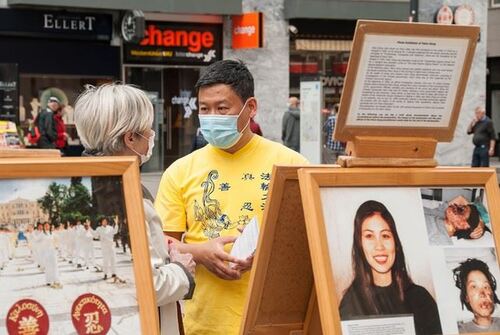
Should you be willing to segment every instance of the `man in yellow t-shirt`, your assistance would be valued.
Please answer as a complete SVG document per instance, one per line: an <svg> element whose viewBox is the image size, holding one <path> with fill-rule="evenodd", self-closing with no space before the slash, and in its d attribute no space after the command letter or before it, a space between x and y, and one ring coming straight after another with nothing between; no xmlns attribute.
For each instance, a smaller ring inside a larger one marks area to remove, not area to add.
<svg viewBox="0 0 500 335"><path fill-rule="evenodd" d="M242 315L253 257L238 259L228 254L231 244L254 216L260 224L267 197L273 165L305 165L308 161L304 157L290 149L252 133L248 123L257 113L257 102L254 96L253 77L244 64L238 61L224 60L210 65L197 82L196 87L198 91L200 127L208 145L174 162L163 174L155 204L156 209L162 220L165 232L179 251L192 253L197 264L196 275L196 288L192 300L186 302L184 323L186 334L225 335L239 334ZM236 263L235 267L229 267L228 262ZM184 233L183 242L179 242Z"/></svg>

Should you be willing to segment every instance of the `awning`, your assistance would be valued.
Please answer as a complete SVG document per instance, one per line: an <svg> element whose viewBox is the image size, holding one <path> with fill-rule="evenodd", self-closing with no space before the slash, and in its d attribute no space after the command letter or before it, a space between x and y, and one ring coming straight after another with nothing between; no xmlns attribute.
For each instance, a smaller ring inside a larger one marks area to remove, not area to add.
<svg viewBox="0 0 500 335"><path fill-rule="evenodd" d="M242 13L242 0L148 0L144 1L130 0L91 0L79 1L57 0L6 0L9 7L20 6L36 6L63 7L82 8L97 9L120 10L139 10L153 12L159 12L181 14L207 14L230 15Z"/></svg>
<svg viewBox="0 0 500 335"><path fill-rule="evenodd" d="M409 0L366 0L362 1L342 0L285 0L285 19L302 18L333 19L369 19L392 20L407 20L409 15L409 9L410 7Z"/></svg>
<svg viewBox="0 0 500 335"><path fill-rule="evenodd" d="M346 40L330 40L308 39L296 39L295 44L296 50L321 51L350 51L352 46L352 41Z"/></svg>

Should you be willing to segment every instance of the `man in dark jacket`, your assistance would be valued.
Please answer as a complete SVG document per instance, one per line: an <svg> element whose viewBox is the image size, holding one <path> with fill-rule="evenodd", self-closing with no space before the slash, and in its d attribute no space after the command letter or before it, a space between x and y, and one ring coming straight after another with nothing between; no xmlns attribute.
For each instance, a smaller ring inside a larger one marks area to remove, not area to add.
<svg viewBox="0 0 500 335"><path fill-rule="evenodd" d="M300 102L297 97L289 97L289 109L284 113L282 121L282 140L284 145L300 153L300 111L299 106Z"/></svg>
<svg viewBox="0 0 500 335"><path fill-rule="evenodd" d="M474 167L489 167L489 157L494 155L496 138L492 120L486 116L484 107L480 106L475 109L475 117L470 124L467 130L467 134L473 134L473 141L475 148L474 148L471 166Z"/></svg>
<svg viewBox="0 0 500 335"><path fill-rule="evenodd" d="M56 147L55 142L57 138L57 134L55 122L54 117L54 113L58 110L60 106L60 100L56 97L53 96L49 98L46 109L41 111L38 117L37 123L40 134L40 138L38 144L39 148L52 149Z"/></svg>

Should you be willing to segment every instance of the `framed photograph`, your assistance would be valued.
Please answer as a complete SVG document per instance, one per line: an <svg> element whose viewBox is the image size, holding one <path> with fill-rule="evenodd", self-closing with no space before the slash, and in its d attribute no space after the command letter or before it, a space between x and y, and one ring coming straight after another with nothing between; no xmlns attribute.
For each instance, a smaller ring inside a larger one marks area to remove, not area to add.
<svg viewBox="0 0 500 335"><path fill-rule="evenodd" d="M500 0L491 0L491 7L496 8L496 7L500 7Z"/></svg>
<svg viewBox="0 0 500 335"><path fill-rule="evenodd" d="M498 333L500 329L500 302L497 296L496 279L499 275L498 260L500 209L497 205L500 200L497 177L494 169L441 168L397 169L389 168L353 169L319 168L303 168L298 172L316 291L322 328L324 334L344 335L357 334L417 334Z"/></svg>
<svg viewBox="0 0 500 335"><path fill-rule="evenodd" d="M0 297L0 334L103 334L110 333L158 334L158 316L152 279L149 252L142 201L142 193L137 159L132 157L44 158L0 159Z"/></svg>
<svg viewBox="0 0 500 335"><path fill-rule="evenodd" d="M251 273L248 292L240 330L240 334L260 334L264 335L287 334L301 334L318 335L322 334L310 255L309 250L297 172L300 166L274 166L258 244Z"/></svg>
<svg viewBox="0 0 500 335"><path fill-rule="evenodd" d="M362 136L430 138L439 141L450 141L453 137L479 33L479 26L440 25L425 23L392 22L359 20L357 24L343 90L334 136L336 140L349 141Z"/></svg>

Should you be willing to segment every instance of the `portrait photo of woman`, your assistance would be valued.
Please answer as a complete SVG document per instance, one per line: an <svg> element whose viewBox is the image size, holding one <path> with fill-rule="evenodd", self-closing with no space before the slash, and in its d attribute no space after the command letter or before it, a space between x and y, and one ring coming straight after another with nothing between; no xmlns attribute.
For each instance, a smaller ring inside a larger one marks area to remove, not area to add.
<svg viewBox="0 0 500 335"><path fill-rule="evenodd" d="M354 278L342 297L339 308L341 319L345 320L384 315L413 315L416 334L442 334L437 304L433 298L425 288L414 283L407 270L403 246L398 235L394 218L385 205L378 201L368 200L361 204L355 213L352 252L352 263Z"/></svg>

